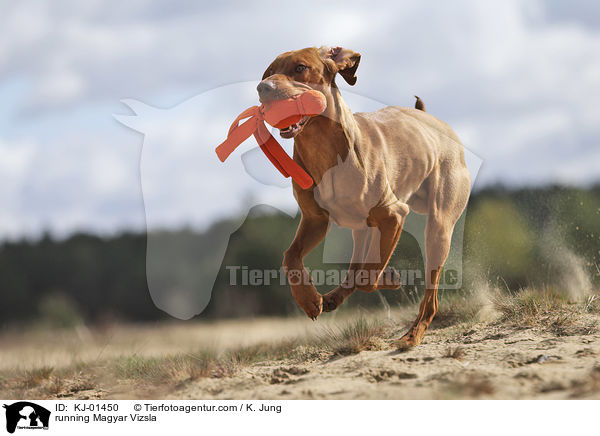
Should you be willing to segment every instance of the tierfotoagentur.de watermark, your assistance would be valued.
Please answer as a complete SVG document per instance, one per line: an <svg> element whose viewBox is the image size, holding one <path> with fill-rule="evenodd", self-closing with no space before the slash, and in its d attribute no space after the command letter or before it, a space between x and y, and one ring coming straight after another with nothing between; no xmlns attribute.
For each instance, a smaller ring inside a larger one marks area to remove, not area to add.
<svg viewBox="0 0 600 436"><path fill-rule="evenodd" d="M329 286L338 286L343 283L347 285L365 286L377 280L378 270L360 270L355 274L349 274L346 268L311 269L306 267L307 274L303 274L301 270L289 270L287 276L283 268L275 269L257 269L242 265L229 265L224 268L228 271L228 282L230 286L265 286L278 285L285 286L291 284L307 284L311 283L316 286L322 285ZM399 279L402 286L421 286L425 284L425 280L422 269L402 269L394 272ZM459 271L448 269L443 272L440 282L448 286L455 286L459 279ZM386 270L383 274L389 274Z"/></svg>

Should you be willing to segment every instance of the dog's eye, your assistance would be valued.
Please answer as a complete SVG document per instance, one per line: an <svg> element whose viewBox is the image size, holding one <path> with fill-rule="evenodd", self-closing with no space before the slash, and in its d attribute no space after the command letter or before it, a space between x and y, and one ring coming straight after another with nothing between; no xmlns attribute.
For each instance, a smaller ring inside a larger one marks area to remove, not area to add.
<svg viewBox="0 0 600 436"><path fill-rule="evenodd" d="M307 69L307 66L300 64L296 66L295 71L296 73L300 73Z"/></svg>

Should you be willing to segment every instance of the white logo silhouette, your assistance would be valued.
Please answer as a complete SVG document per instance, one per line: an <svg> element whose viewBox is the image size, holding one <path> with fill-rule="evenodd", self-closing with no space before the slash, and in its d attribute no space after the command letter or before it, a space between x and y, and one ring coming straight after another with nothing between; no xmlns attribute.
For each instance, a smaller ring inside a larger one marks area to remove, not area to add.
<svg viewBox="0 0 600 436"><path fill-rule="evenodd" d="M230 235L238 229L253 206L269 205L293 217L298 213L298 207L293 197L290 179L283 178L258 147L253 137L244 142L225 163L220 162L214 150L226 137L230 124L242 110L257 103L256 82L243 82L210 90L169 109L159 109L131 99L121 100L135 115L114 115L118 121L144 135L140 164L140 176L146 216L147 236L146 268L148 285L152 299L158 308L179 319L188 319L202 312L209 303L213 287L227 248L229 237L211 237L211 231L200 235L193 230L207 230L216 220L224 220L225 232L213 233ZM361 226L369 211L357 210L354 219L348 221L348 214L338 214L338 210L353 199L335 198L335 185L339 183L351 184L361 179L352 175L353 167L340 159L337 166L332 168L315 188L315 198L323 208L329 211L333 222L339 217L338 225L353 228ZM351 234L334 226L326 238L323 260L326 264L348 262L352 253ZM451 254L445 266L459 271L462 260L463 217L455 228ZM344 90L344 97L354 111L372 111L385 105ZM425 218L410 213L403 228L414 236L424 252L423 233ZM473 181L481 163L479 158L465 150ZM281 139L276 131L274 135L291 156L293 141ZM382 193L374 193L367 204L376 204ZM183 227L189 227L189 232L178 231Z"/></svg>

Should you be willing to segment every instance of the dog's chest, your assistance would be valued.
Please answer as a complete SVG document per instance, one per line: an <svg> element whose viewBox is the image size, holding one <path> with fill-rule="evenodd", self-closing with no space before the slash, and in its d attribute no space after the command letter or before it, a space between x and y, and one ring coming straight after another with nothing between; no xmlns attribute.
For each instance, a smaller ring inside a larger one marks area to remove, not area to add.
<svg viewBox="0 0 600 436"><path fill-rule="evenodd" d="M366 220L371 209L381 201L383 191L377 178L369 179L354 161L349 157L343 162L338 157L338 165L327 170L314 189L314 197L318 204L329 213L330 218L339 226L355 229L367 227Z"/></svg>

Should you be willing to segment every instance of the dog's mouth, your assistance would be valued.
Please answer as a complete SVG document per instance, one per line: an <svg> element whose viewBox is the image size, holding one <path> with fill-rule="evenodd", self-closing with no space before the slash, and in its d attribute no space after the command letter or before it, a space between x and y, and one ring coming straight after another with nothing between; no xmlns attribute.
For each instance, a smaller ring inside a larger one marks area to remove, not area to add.
<svg viewBox="0 0 600 436"><path fill-rule="evenodd" d="M302 129L309 119L309 117L305 116L299 121L299 122L280 130L280 136L286 139L292 138L296 136Z"/></svg>

